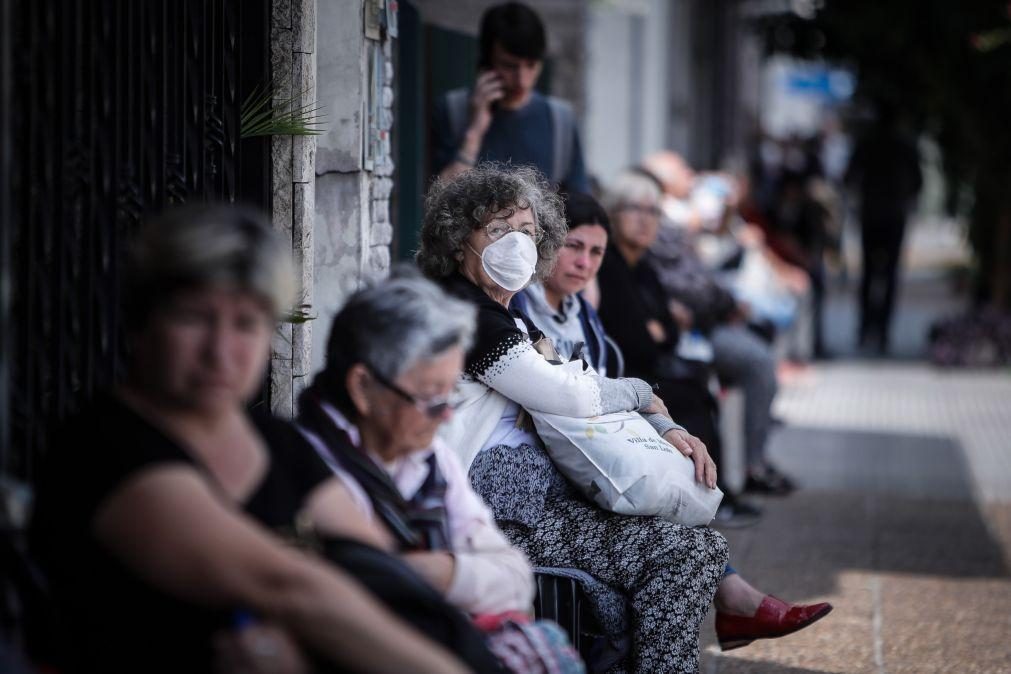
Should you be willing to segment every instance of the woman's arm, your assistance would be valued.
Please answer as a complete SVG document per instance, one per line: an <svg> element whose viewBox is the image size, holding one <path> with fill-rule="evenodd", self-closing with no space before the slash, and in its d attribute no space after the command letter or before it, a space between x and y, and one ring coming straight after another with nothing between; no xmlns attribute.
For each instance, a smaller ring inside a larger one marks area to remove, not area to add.
<svg viewBox="0 0 1011 674"><path fill-rule="evenodd" d="M341 536L357 540L384 551L391 552L395 549L393 537L385 527L371 516L371 512L363 508L340 477L335 476L316 487L309 495L304 509L317 531L323 534Z"/></svg>
<svg viewBox="0 0 1011 674"><path fill-rule="evenodd" d="M188 467L161 466L133 475L104 501L92 522L96 538L123 563L154 586L170 594L207 605L246 607L287 629L302 642L334 663L352 664L367 671L465 672L463 665L450 654L419 635L379 605L348 576L318 560L286 548L253 521L221 503L198 474Z"/></svg>
<svg viewBox="0 0 1011 674"><path fill-rule="evenodd" d="M444 551L414 551L402 554L401 559L409 565L419 575L423 578L434 588L444 595L448 593L452 585L457 570L456 559L452 553Z"/></svg>
<svg viewBox="0 0 1011 674"><path fill-rule="evenodd" d="M532 568L522 552L510 544L495 524L491 512L474 490L455 453L437 442L435 450L439 465L447 484L445 503L449 520L455 567L451 582L446 590L447 598L451 603L472 614L501 613L507 611L530 611L535 591Z"/></svg>
<svg viewBox="0 0 1011 674"><path fill-rule="evenodd" d="M537 352L528 341L516 341L511 347L506 348L497 361L476 376L480 381L525 408L543 413L582 418L615 412L651 409L654 397L651 386L642 380L632 378L614 379L580 371L574 367L553 365Z"/></svg>

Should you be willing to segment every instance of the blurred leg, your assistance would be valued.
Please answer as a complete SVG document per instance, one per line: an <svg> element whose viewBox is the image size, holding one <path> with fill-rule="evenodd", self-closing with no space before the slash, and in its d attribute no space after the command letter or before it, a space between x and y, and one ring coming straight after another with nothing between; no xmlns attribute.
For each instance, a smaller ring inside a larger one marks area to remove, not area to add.
<svg viewBox="0 0 1011 674"><path fill-rule="evenodd" d="M745 328L735 325L719 326L713 331L714 365L721 378L741 386L745 393L745 435L746 459L749 469L761 470L765 463L765 448L770 428L772 403L778 389L774 358L768 346Z"/></svg>

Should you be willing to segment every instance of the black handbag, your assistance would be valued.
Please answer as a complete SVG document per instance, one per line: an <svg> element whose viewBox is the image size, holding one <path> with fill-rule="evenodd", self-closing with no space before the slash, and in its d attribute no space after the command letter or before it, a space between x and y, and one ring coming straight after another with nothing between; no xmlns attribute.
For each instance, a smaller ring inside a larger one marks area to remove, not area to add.
<svg viewBox="0 0 1011 674"><path fill-rule="evenodd" d="M505 671L486 645L484 636L473 624L469 617L446 600L401 559L358 541L342 538L320 538L317 542L318 552L331 563L339 567L354 578L394 614L430 639L453 653L474 671L496 673Z"/></svg>

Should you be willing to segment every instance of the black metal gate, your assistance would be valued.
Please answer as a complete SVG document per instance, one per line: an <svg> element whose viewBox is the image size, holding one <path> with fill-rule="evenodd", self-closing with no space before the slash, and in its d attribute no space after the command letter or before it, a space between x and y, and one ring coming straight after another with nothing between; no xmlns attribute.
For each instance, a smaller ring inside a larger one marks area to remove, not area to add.
<svg viewBox="0 0 1011 674"><path fill-rule="evenodd" d="M74 408L80 398L115 380L124 367L118 289L122 244L146 214L172 203L208 199L239 201L270 208L270 139L240 139L240 106L248 93L269 83L270 0L25 0L14 3L11 20L13 90L11 127L13 134L11 247L9 336L9 443L4 454L6 472L30 481L34 459L43 451L48 428Z"/></svg>

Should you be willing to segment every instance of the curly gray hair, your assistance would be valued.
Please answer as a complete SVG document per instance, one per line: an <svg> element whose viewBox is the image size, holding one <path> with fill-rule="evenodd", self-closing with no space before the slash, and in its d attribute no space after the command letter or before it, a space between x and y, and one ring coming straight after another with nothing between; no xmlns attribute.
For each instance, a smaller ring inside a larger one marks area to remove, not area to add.
<svg viewBox="0 0 1011 674"><path fill-rule="evenodd" d="M567 233L562 200L543 175L533 167L516 167L494 163L483 163L449 180L437 180L430 189L425 201L425 211L420 234L420 246L416 256L417 263L427 276L434 279L444 278L458 269L460 252L465 241L472 232L488 223L492 216L511 209L531 208L541 236L538 246L537 278L544 279L549 275Z"/></svg>

